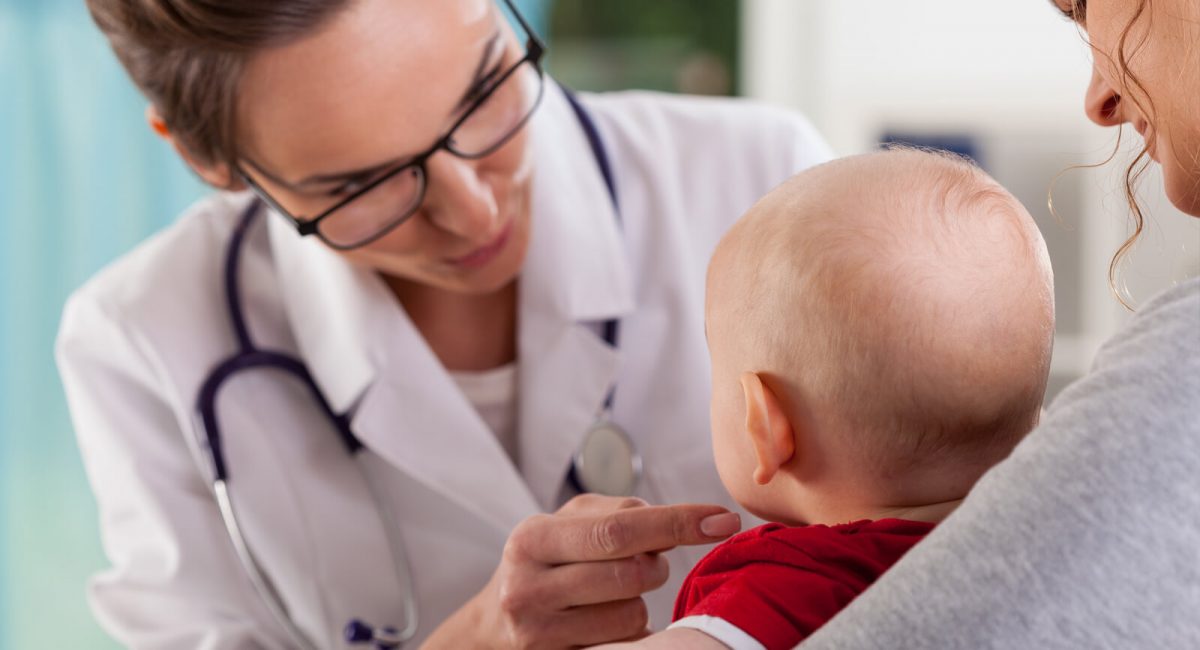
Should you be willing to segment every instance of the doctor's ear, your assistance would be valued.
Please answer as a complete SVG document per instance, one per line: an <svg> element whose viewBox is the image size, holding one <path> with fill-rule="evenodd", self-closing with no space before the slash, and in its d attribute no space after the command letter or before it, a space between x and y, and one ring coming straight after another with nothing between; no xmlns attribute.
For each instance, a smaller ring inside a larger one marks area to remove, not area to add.
<svg viewBox="0 0 1200 650"><path fill-rule="evenodd" d="M793 429L777 396L757 373L745 372L740 377L746 408L745 428L753 444L757 464L753 474L754 481L760 485L767 485L782 467L792 460L796 448Z"/></svg>
<svg viewBox="0 0 1200 650"><path fill-rule="evenodd" d="M165 121L155 106L151 104L146 107L145 117L152 131L170 144L184 161L202 181L214 187L222 189L239 189L242 184L239 180L235 180L228 167L224 164L210 165L202 163L194 156L174 137Z"/></svg>

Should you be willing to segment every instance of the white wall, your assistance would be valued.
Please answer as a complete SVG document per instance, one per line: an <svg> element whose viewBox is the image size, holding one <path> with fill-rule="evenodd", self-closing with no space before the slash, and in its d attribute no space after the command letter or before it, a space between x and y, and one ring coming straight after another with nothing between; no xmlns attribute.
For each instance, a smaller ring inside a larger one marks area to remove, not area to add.
<svg viewBox="0 0 1200 650"><path fill-rule="evenodd" d="M836 147L852 150L871 144L862 138L861 125L884 116L911 115L922 118L1009 120L1076 123L1089 68L1087 52L1075 27L1058 17L1046 0L1009 0L1002 2L951 0L744 0L747 53L744 73L748 94L801 107L821 126Z"/></svg>
<svg viewBox="0 0 1200 650"><path fill-rule="evenodd" d="M743 84L749 96L805 111L840 154L849 154L873 148L885 130L925 133L971 134L980 144L983 164L1024 202L1043 228L1055 266L1060 328L1056 343L1053 389L1086 371L1099 344L1113 334L1129 316L1111 295L1107 282L1107 263L1126 233L1128 214L1121 192L1118 165L1064 174L1054 195L1061 222L1051 217L1044 198L1056 174L1072 164L1103 161L1112 150L1116 132L1093 126L1082 113L1083 96L1090 73L1090 54L1081 34L1044 0L743 0ZM1134 299L1142 301L1179 278L1200 274L1200 221L1180 215L1163 199L1157 175L1149 174L1143 191L1152 224L1125 272Z"/></svg>

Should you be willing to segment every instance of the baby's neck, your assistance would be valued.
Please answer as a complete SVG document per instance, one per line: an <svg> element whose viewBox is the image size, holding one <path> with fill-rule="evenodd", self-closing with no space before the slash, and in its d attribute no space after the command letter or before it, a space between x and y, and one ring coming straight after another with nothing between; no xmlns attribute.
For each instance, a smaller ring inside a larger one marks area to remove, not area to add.
<svg viewBox="0 0 1200 650"><path fill-rule="evenodd" d="M862 518L874 520L891 518L934 523L939 523L952 512L962 503L963 499L959 498L954 500L922 505L887 506L876 509Z"/></svg>
<svg viewBox="0 0 1200 650"><path fill-rule="evenodd" d="M876 506L872 505L850 506L844 503L838 507L825 508L812 513L804 519L804 523L834 525L863 520L900 519L933 523L939 523L961 504L962 498L926 504Z"/></svg>

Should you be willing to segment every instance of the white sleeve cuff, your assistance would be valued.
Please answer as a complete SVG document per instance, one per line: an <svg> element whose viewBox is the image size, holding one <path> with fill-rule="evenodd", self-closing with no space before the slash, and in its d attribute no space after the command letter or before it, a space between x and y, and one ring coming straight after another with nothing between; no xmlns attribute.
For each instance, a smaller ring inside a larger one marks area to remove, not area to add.
<svg viewBox="0 0 1200 650"><path fill-rule="evenodd" d="M764 646L756 639L744 631L725 620L717 617L698 615L683 618L671 624L667 629L678 628L688 628L697 630L721 642L731 650L766 650Z"/></svg>

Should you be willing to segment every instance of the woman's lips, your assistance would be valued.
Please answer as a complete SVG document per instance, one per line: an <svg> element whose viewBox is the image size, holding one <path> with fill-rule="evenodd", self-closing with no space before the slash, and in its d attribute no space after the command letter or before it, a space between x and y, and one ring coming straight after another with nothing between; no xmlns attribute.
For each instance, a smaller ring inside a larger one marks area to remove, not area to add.
<svg viewBox="0 0 1200 650"><path fill-rule="evenodd" d="M509 239L513 228L513 221L510 221L491 242L480 247L464 256L447 260L451 265L467 269L477 269L489 264L503 250Z"/></svg>

